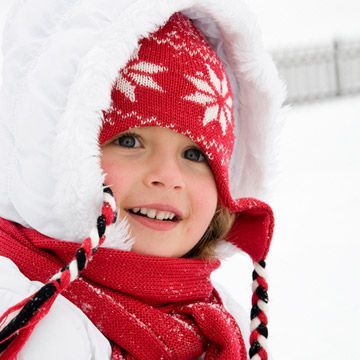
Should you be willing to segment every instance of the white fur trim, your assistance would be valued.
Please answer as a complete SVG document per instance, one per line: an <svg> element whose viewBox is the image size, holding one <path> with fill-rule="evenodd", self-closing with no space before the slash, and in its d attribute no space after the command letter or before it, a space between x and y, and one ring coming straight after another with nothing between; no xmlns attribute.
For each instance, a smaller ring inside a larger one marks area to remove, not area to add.
<svg viewBox="0 0 360 360"><path fill-rule="evenodd" d="M110 106L110 90L119 70L132 55L139 39L156 30L176 11L182 11L196 22L225 63L235 98L236 120L236 149L232 157L230 169L231 188L234 196L262 196L268 182L274 157L273 138L277 135L279 123L277 119L284 96L284 90L273 63L261 44L261 37L254 18L245 1L191 0L125 0L121 1L95 0L91 2L75 1L45 2L41 0L29 0L15 5L5 30L3 87L0 96L0 169L0 216L34 228L49 236L70 241L82 241L96 222L101 210L104 174L100 166L100 153L98 138L101 122L101 110ZM114 238L120 239L125 233L121 231Z"/></svg>
<svg viewBox="0 0 360 360"><path fill-rule="evenodd" d="M220 260L225 260L238 253L244 254L242 250L241 250L233 244L227 241L223 240L221 240L216 244L214 256Z"/></svg>
<svg viewBox="0 0 360 360"><path fill-rule="evenodd" d="M113 248L126 251L130 251L134 242L134 240L131 235L129 226L128 222L126 218L122 219L118 219L114 224L107 226L105 234L106 238L103 245L109 248Z"/></svg>

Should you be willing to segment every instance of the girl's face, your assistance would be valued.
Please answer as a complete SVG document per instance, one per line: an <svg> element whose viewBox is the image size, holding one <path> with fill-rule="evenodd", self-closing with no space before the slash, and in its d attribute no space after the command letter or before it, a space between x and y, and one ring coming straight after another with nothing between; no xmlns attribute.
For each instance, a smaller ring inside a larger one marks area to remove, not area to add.
<svg viewBox="0 0 360 360"><path fill-rule="evenodd" d="M217 191L214 177L205 157L196 144L186 137L166 128L156 127L135 128L119 135L113 140L102 146L101 166L106 174L106 184L111 186L119 208L121 218L127 216L134 242L133 251L143 254L170 257L181 257L194 247L204 234L215 213L217 205Z"/></svg>

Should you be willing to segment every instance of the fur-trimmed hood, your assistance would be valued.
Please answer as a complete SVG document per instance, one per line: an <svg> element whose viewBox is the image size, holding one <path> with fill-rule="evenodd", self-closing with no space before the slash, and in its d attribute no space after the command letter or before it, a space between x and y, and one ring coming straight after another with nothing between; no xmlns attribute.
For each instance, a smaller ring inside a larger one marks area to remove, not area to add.
<svg viewBox="0 0 360 360"><path fill-rule="evenodd" d="M30 0L17 1L10 13L4 33L3 52L3 81L0 97L0 216L30 227L54 238L81 241L94 225L101 211L104 174L100 166L99 132L101 127L101 110L109 108L111 88L120 68L125 65L136 47L139 39L156 30L175 12L181 11L190 18L205 35L227 68L235 98L235 123L236 143L230 166L231 189L233 197L263 197L272 172L274 159L274 140L278 131L278 116L284 97L284 89L271 59L264 49L255 19L245 1L191 0L131 0L55 1Z"/></svg>

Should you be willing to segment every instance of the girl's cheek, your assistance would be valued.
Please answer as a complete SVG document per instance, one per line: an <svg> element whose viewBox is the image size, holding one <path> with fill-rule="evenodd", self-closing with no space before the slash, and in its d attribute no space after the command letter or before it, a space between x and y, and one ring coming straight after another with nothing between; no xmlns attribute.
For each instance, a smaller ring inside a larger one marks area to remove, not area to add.
<svg viewBox="0 0 360 360"><path fill-rule="evenodd" d="M118 190L126 187L126 178L119 169L115 168L110 168L110 171L107 173L106 178L106 183L114 188L115 192L119 191Z"/></svg>
<svg viewBox="0 0 360 360"><path fill-rule="evenodd" d="M115 197L118 203L118 198L120 193L120 189L124 189L126 186L126 176L123 174L127 172L123 169L120 165L115 162L104 160L102 160L101 163L102 168L105 174L105 183L111 187L114 193Z"/></svg>
<svg viewBox="0 0 360 360"><path fill-rule="evenodd" d="M194 187L192 191L194 195L194 200L197 205L202 213L208 217L212 218L212 217L216 210L218 199L217 188L214 180L211 176L198 182L194 181L193 183Z"/></svg>

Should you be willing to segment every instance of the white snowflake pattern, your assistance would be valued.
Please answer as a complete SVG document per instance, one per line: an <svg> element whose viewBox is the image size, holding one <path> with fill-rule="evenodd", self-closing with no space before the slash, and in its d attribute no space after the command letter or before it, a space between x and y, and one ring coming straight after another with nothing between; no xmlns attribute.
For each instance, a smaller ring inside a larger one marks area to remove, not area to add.
<svg viewBox="0 0 360 360"><path fill-rule="evenodd" d="M168 71L168 68L152 63L145 61L139 60L139 55L140 45L128 62L131 64L129 65L120 72L118 78L116 82L116 89L123 93L130 101L135 102L136 100L135 90L137 86L141 86L153 89L162 92L166 92L158 83L157 84L151 76L156 73Z"/></svg>
<svg viewBox="0 0 360 360"><path fill-rule="evenodd" d="M184 99L190 101L203 105L206 107L203 120L203 126L207 125L210 121L219 121L224 136L226 134L227 124L231 122L231 113L233 104L231 94L230 94L228 81L225 75L221 81L219 78L210 66L206 64L209 76L209 81L203 80L205 79L187 75L184 76L195 85L197 89L195 93L185 96Z"/></svg>

